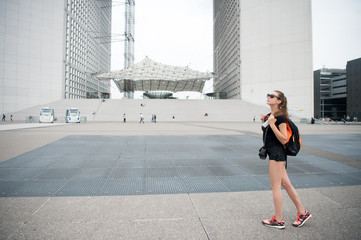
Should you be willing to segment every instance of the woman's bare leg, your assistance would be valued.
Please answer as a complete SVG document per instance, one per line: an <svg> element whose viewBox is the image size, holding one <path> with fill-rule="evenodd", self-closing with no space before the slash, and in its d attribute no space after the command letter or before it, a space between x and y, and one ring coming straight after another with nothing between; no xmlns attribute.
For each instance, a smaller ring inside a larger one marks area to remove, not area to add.
<svg viewBox="0 0 361 240"><path fill-rule="evenodd" d="M284 162L278 162L274 160L270 160L269 163L269 170L271 186L273 194L273 199L275 210L275 217L278 222L282 221L282 196L281 187L283 172L285 169Z"/></svg>
<svg viewBox="0 0 361 240"><path fill-rule="evenodd" d="M284 169L283 171L281 183L284 188L295 205L299 214L304 214L305 212L305 210L302 204L298 194L291 183L286 170Z"/></svg>

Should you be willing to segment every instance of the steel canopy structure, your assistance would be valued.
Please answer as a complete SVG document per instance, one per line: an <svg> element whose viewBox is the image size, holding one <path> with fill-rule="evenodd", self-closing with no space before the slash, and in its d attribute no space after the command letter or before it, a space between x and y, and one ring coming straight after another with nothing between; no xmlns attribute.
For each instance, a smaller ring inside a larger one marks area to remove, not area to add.
<svg viewBox="0 0 361 240"><path fill-rule="evenodd" d="M143 91L147 92L152 91L168 91L172 92L191 91L202 92L205 81L206 81L213 77L211 73L205 73L193 70L188 67L181 67L166 65L152 60L147 57L146 58L129 68L117 71L101 74L96 77L100 80L113 80L117 86L120 92Z"/></svg>

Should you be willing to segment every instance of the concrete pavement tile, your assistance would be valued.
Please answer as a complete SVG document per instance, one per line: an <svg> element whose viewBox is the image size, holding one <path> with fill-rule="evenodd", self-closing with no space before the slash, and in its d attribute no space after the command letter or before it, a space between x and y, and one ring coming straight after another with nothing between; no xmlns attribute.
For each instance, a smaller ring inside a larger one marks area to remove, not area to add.
<svg viewBox="0 0 361 240"><path fill-rule="evenodd" d="M316 210L312 212L312 219L308 222L302 227L302 231L306 229L305 234L313 237L313 239L360 239L361 233L361 229L359 226L359 220L360 216L349 211L346 207L345 209L328 209ZM307 231L311 229L314 231Z"/></svg>
<svg viewBox="0 0 361 240"><path fill-rule="evenodd" d="M103 204L107 204L101 198L97 197L54 197L49 200L49 202L40 209L38 211L30 220L32 222L45 222L43 223L52 222L80 222L99 221L102 216L102 208Z"/></svg>
<svg viewBox="0 0 361 240"><path fill-rule="evenodd" d="M65 197L53 198L33 216L32 221L41 222L70 222L74 221L79 222L100 221L105 220L109 221L145 219L158 219L177 218L198 219L188 195L184 194L175 194L173 195L157 195L135 196L98 197Z"/></svg>
<svg viewBox="0 0 361 240"><path fill-rule="evenodd" d="M220 193L189 194L198 213L201 218L233 217L237 216L239 217L243 217L250 214L261 213L265 211L273 208L272 196L272 192L268 191L257 191L253 192L242 192Z"/></svg>
<svg viewBox="0 0 361 240"><path fill-rule="evenodd" d="M269 228L262 225L261 220L272 217L264 214L252 214L247 216L225 217L220 216L217 218L202 218L200 219L210 239L218 240L223 239L275 239L298 239L302 240L307 239L358 239L361 234L361 230L358 225L359 218L356 214L350 215L348 214L346 209L338 209L326 212L325 210L319 211L315 211L313 214L313 218L308 221L303 227L299 228L293 227L292 223L297 219L289 215L284 215L286 227L284 230Z"/></svg>
<svg viewBox="0 0 361 240"><path fill-rule="evenodd" d="M100 236L102 236L101 230L99 227L100 223L95 221L91 222L48 222L44 221L39 223L30 222L26 224L17 232L9 239L60 239L58 240L67 239L104 239Z"/></svg>
<svg viewBox="0 0 361 240"><path fill-rule="evenodd" d="M123 219L128 220L151 219L185 218L190 219L198 219L191 201L187 194L171 194L169 195L154 195L132 196L106 197L102 198L104 199L102 218L113 220Z"/></svg>
<svg viewBox="0 0 361 240"><path fill-rule="evenodd" d="M343 207L348 208L360 208L361 206L361 186L343 186L343 187L321 188L314 189L312 190L333 201L334 201L339 204Z"/></svg>
<svg viewBox="0 0 361 240"><path fill-rule="evenodd" d="M45 198L39 197L41 198L0 198L0 239L4 239L8 237L16 231L44 204L48 201L49 198Z"/></svg>
<svg viewBox="0 0 361 240"><path fill-rule="evenodd" d="M47 197L38 197L36 198L0 198L0 210L1 216L0 220L7 219L15 220L16 221L24 221L27 219L36 211L50 199Z"/></svg>
<svg viewBox="0 0 361 240"><path fill-rule="evenodd" d="M17 156L24 153L35 149L50 143L51 142L55 142L65 136L61 133L53 134L38 134L28 133L23 130L21 131L5 131L1 132L2 137L0 140L0 162L4 161Z"/></svg>
<svg viewBox="0 0 361 240"><path fill-rule="evenodd" d="M219 216L227 218L228 217L232 218L255 214L263 214L271 216L274 214L272 191L254 191L252 192L242 192L220 193L190 194L190 196L198 213L201 218L215 218ZM297 191L305 208L311 212L315 210L324 210L331 209L342 208L344 207L332 200L317 193L317 189L297 189ZM296 216L297 211L293 203L285 190L282 191L283 199L283 214L285 215Z"/></svg>
<svg viewBox="0 0 361 240"><path fill-rule="evenodd" d="M103 226L102 233L102 239L153 239L176 240L187 240L191 239L198 240L204 240L208 239L206 234L199 220L192 220L181 218L176 218L172 219L145 219L133 221L121 222L110 222L105 226Z"/></svg>
<svg viewBox="0 0 361 240"><path fill-rule="evenodd" d="M220 193L192 194L190 195L199 216L209 218L220 216L233 218L236 217L243 217L246 215L260 214L272 216L274 213L274 209L272 191L254 191L250 192L242 192ZM288 214L296 216L297 211L293 203L284 190L282 191L283 199L283 214L287 215ZM314 192L314 197L318 197L318 201L322 201L325 199ZM301 199L305 193L300 193ZM330 204L334 204L332 201Z"/></svg>
<svg viewBox="0 0 361 240"><path fill-rule="evenodd" d="M7 239L19 229L23 224L23 222L10 219L3 219L1 215L0 224L0 239Z"/></svg>
<svg viewBox="0 0 361 240"><path fill-rule="evenodd" d="M44 222L36 224L32 223L24 225L22 229L13 235L11 239L96 239L105 239L109 240L128 239L158 239L173 240L185 239L183 240L193 239L206 240L207 237L199 221L179 218L181 219L148 219L133 221L106 221L74 222L57 222L53 223L49 222Z"/></svg>
<svg viewBox="0 0 361 240"><path fill-rule="evenodd" d="M306 209L311 212L315 210L333 209L342 208L343 208L343 206L329 198L324 196L323 195L318 193L318 188L313 188L309 189L296 189L297 192L305 209ZM283 198L286 199L286 197L289 201L284 202L284 210L288 210L289 209L293 211L292 214L293 212L296 216L296 210L293 204L289 199L288 195L284 190L283 193ZM333 187L329 188L326 189L332 189Z"/></svg>
<svg viewBox="0 0 361 240"><path fill-rule="evenodd" d="M268 228L262 225L261 220L269 218L265 215L254 214L254 215L245 216L234 218L201 218L201 220L209 237L209 239L214 240L222 240L263 239L306 239L303 233L299 234L288 222L286 229L282 230L272 228Z"/></svg>
<svg viewBox="0 0 361 240"><path fill-rule="evenodd" d="M347 209L353 213L357 214L361 216L361 206L357 208L349 208Z"/></svg>

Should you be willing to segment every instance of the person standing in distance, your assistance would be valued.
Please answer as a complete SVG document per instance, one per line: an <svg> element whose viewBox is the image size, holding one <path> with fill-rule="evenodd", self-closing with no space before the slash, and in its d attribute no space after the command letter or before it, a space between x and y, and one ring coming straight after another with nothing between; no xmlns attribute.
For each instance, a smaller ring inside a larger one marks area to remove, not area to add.
<svg viewBox="0 0 361 240"><path fill-rule="evenodd" d="M144 125L144 118L142 113L140 113L140 122L138 123L143 123Z"/></svg>
<svg viewBox="0 0 361 240"><path fill-rule="evenodd" d="M287 141L287 129L286 120L289 116L287 109L287 99L281 91L276 90L272 93L267 95L267 103L270 107L271 112L269 115L261 117L261 121L264 123L262 128L264 136L267 133L265 145L269 159L269 168L270 180L273 196L273 200L275 211L275 215L271 217L271 219L261 221L266 226L281 229L285 229L285 223L282 217L282 196L281 187L282 185L293 202L298 212L297 219L292 225L296 227L300 227L304 225L306 221L312 218L312 215L304 209L299 196L291 183L286 170L287 164L287 155L285 151L284 145Z"/></svg>

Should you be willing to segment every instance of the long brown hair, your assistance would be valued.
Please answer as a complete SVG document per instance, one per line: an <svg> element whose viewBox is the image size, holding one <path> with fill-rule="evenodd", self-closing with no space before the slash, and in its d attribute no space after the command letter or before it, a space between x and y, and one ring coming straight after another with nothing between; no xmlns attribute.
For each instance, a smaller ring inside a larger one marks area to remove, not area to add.
<svg viewBox="0 0 361 240"><path fill-rule="evenodd" d="M284 94L284 93L278 90L274 90L278 95L278 96L281 101L281 102L278 106L278 110L275 114L276 117L282 115L284 115L287 119L289 116L287 109L287 99Z"/></svg>

